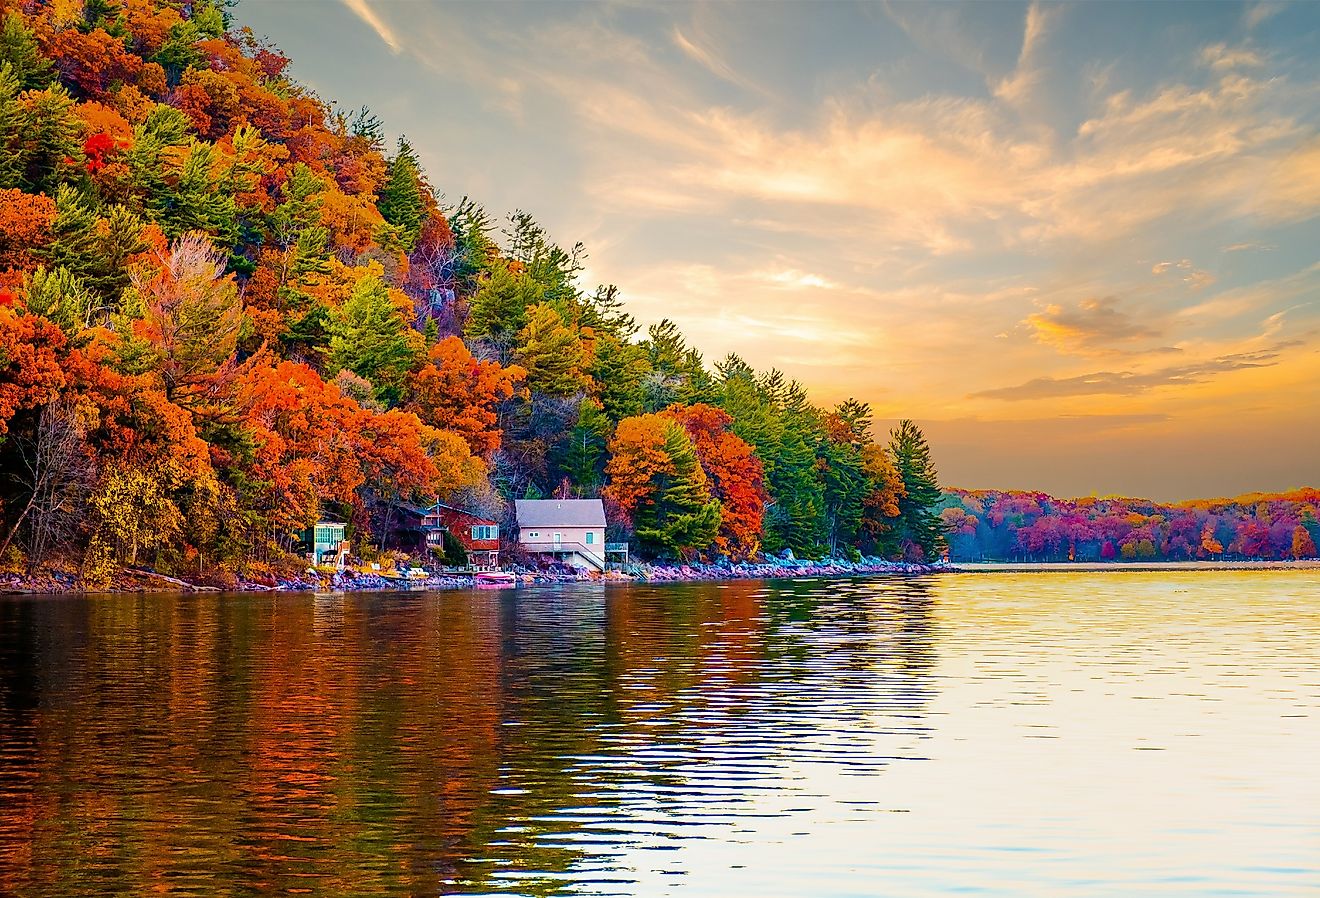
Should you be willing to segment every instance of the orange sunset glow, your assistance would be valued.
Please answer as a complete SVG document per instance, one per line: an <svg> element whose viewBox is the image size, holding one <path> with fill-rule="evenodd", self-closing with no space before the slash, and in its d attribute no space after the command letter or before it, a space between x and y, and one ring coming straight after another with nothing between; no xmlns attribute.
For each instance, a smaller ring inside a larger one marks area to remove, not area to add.
<svg viewBox="0 0 1320 898"><path fill-rule="evenodd" d="M566 246L581 240L589 253L585 281L613 283L643 323L671 317L711 361L735 350L757 368L778 366L829 404L852 395L871 403L879 419L913 416L927 429L945 482L962 487L1031 487L1072 495L1119 493L1171 498L1293 487L1316 479L1314 448L1300 435L1320 432L1318 315L1320 159L1316 8L1309 5L832 4L828 5L525 5L511 32L508 6L421 4L352 0L320 7L319 22L308 28L302 3L244 1L241 15L291 53L297 75L348 109L365 102L415 143L432 183L452 201L467 193L499 213L527 208Z"/></svg>

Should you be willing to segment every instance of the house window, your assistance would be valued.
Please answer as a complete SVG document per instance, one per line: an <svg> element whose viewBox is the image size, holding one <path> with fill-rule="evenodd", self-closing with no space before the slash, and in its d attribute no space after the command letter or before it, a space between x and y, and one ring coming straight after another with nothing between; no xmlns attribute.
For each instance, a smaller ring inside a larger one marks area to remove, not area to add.
<svg viewBox="0 0 1320 898"><path fill-rule="evenodd" d="M585 541L588 546L594 544L595 533L592 531L587 531Z"/></svg>
<svg viewBox="0 0 1320 898"><path fill-rule="evenodd" d="M539 531L530 531L527 535L529 539L539 538Z"/></svg>
<svg viewBox="0 0 1320 898"><path fill-rule="evenodd" d="M471 527L471 532L473 540L493 540L498 539L498 525L479 525Z"/></svg>

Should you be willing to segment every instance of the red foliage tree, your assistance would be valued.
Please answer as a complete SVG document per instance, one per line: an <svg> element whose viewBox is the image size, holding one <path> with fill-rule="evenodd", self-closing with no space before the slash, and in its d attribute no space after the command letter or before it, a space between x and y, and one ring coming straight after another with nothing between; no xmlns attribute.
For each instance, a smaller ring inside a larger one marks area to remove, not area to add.
<svg viewBox="0 0 1320 898"><path fill-rule="evenodd" d="M734 419L723 410L704 404L690 406L673 405L660 414L683 425L691 440L699 461L709 479L713 496L721 501L721 523L715 542L716 551L741 560L759 551L765 507L769 496L764 484L764 470L752 447L729 429Z"/></svg>

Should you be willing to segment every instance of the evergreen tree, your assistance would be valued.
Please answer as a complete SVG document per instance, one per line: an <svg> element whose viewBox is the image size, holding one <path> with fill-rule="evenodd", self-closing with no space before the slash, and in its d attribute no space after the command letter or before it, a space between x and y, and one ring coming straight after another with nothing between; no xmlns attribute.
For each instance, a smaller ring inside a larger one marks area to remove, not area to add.
<svg viewBox="0 0 1320 898"><path fill-rule="evenodd" d="M398 142L395 156L390 162L386 183L381 189L377 205L386 222L400 229L403 248L410 252L415 245L426 217L420 162L414 150L405 138L401 137Z"/></svg>
<svg viewBox="0 0 1320 898"><path fill-rule="evenodd" d="M527 323L517 336L519 347L515 355L517 361L526 371L526 384L533 392L552 397L567 397L577 393L585 387L580 369L582 349L578 336L565 324L557 311L547 303L541 303L527 310Z"/></svg>
<svg viewBox="0 0 1320 898"><path fill-rule="evenodd" d="M21 143L24 124L23 112L17 99L20 91L20 84L10 62L0 61L0 189L10 189L19 185L23 169L23 151Z"/></svg>
<svg viewBox="0 0 1320 898"><path fill-rule="evenodd" d="M96 296L93 312L111 313L118 310L123 291L129 286L131 275L128 259L148 249L142 235L144 222L123 206L112 206L99 216L89 201L73 187L62 185L56 193L56 215L52 225L52 242L42 253L52 268L65 268Z"/></svg>
<svg viewBox="0 0 1320 898"><path fill-rule="evenodd" d="M634 317L625 310L623 302L619 299L617 287L613 285L600 285L592 296L587 299L583 306L582 319L583 326L590 327L600 336L605 335L611 336L620 341L630 341L636 334L639 327Z"/></svg>
<svg viewBox="0 0 1320 898"><path fill-rule="evenodd" d="M543 300L542 291L529 278L513 273L506 264L497 264L470 301L468 317L465 328L465 336L486 339L502 346L508 346L514 337L527 323L527 309L538 304Z"/></svg>
<svg viewBox="0 0 1320 898"><path fill-rule="evenodd" d="M65 334L73 339L88 327L90 315L97 304L94 296L74 274L61 267L50 270L40 267L25 280L25 304L32 313L43 316L58 325Z"/></svg>
<svg viewBox="0 0 1320 898"><path fill-rule="evenodd" d="M865 471L859 446L852 443L837 443L822 434L818 446L818 468L822 483L823 539L831 556L837 556L844 548L854 545L861 529L865 501L870 485Z"/></svg>
<svg viewBox="0 0 1320 898"><path fill-rule="evenodd" d="M581 270L585 255L581 244L576 244L570 254L549 240L542 227L527 213L520 210L509 216L510 227L504 231L509 240L507 256L521 266L522 270L539 288L544 299L565 312L578 306L577 276Z"/></svg>
<svg viewBox="0 0 1320 898"><path fill-rule="evenodd" d="M666 428L663 449L672 467L672 473L659 476L654 503L638 506L634 521L637 539L663 556L682 558L709 547L718 533L721 516L721 504L712 498L706 476L700 465L690 439L681 426L671 420Z"/></svg>
<svg viewBox="0 0 1320 898"><path fill-rule="evenodd" d="M633 343L625 342L607 332L596 336L593 355L587 371L596 386L596 393L606 417L614 424L627 417L642 414L645 406L644 382L651 371L643 350Z"/></svg>
<svg viewBox="0 0 1320 898"><path fill-rule="evenodd" d="M172 238L178 238L191 231L203 231L211 235L217 245L230 248L238 238L237 212L234 197L217 189L212 177L214 154L212 144L193 140L180 163L173 167L174 182L149 198L148 208L165 233Z"/></svg>
<svg viewBox="0 0 1320 898"><path fill-rule="evenodd" d="M3 24L0 28L0 69L7 63L10 67L19 92L30 89L40 90L50 86L57 80L51 61L43 55L31 30L27 28L22 16L16 11L10 10L4 17Z"/></svg>
<svg viewBox="0 0 1320 898"><path fill-rule="evenodd" d="M602 481L607 442L611 428L608 418L597 403L589 399L584 399L579 406L577 422L567 436L563 449L562 469L571 482L583 493L592 494L598 490Z"/></svg>
<svg viewBox="0 0 1320 898"><path fill-rule="evenodd" d="M396 405L403 395L407 375L416 362L420 348L420 335L409 326L401 310L392 302L387 285L374 273L361 278L343 307L329 320L329 366L331 370L347 369L371 382L375 388L377 398L388 405Z"/></svg>
<svg viewBox="0 0 1320 898"><path fill-rule="evenodd" d="M905 493L899 500L899 537L905 544L918 552L928 561L937 558L943 543L943 523L934 510L941 498L941 492L927 442L922 432L912 420L903 420L890 433L889 451L902 482Z"/></svg>
<svg viewBox="0 0 1320 898"><path fill-rule="evenodd" d="M447 218L454 241L453 261L450 276L456 290L465 294L473 293L482 277L493 272L499 249L490 236L493 228L488 215L483 208L465 197Z"/></svg>
<svg viewBox="0 0 1320 898"><path fill-rule="evenodd" d="M76 160L81 157L80 122L74 111L75 103L63 86L58 84L43 90L26 92L16 102L18 130L12 146L5 148L6 155L17 150L18 183L29 191L52 194L74 171ZM0 106L7 105L4 93L0 92ZM12 164L0 163L0 171ZM8 127L0 120L0 129ZM0 85L0 91L5 91L4 85Z"/></svg>
<svg viewBox="0 0 1320 898"><path fill-rule="evenodd" d="M321 226L321 206L326 185L306 164L299 162L294 166L281 190L282 200L270 214L271 235L275 243L285 254L285 276L297 282L305 275L325 270L329 230Z"/></svg>

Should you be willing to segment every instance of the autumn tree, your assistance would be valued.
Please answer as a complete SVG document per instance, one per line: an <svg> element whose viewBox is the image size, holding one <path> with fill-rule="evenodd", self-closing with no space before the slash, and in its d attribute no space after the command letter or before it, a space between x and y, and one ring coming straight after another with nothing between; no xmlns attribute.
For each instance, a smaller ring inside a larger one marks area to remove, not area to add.
<svg viewBox="0 0 1320 898"><path fill-rule="evenodd" d="M39 264L40 253L51 240L51 226L55 216L55 203L47 195L25 193L17 189L0 189L0 273L9 270L31 270Z"/></svg>
<svg viewBox="0 0 1320 898"><path fill-rule="evenodd" d="M1291 553L1294 559L1314 558L1317 554L1316 544L1305 526L1299 524L1292 530Z"/></svg>
<svg viewBox="0 0 1320 898"><path fill-rule="evenodd" d="M1215 529L1213 522L1207 522L1201 536L1199 548L1202 554L1208 556L1215 557L1223 554L1224 550L1222 543L1216 538Z"/></svg>
<svg viewBox="0 0 1320 898"><path fill-rule="evenodd" d="M488 459L500 447L502 432L498 424L497 411L500 403L510 398L525 376L525 372L518 366L503 367L493 360L478 360L458 337L451 336L439 341L429 350L427 362L411 380L411 399L408 407L429 425L457 433L465 439L474 454Z"/></svg>
<svg viewBox="0 0 1320 898"><path fill-rule="evenodd" d="M759 552L764 514L769 497L765 488L763 467L750 445L731 431L732 417L722 410L708 405L700 404L692 406L672 406L661 414L681 425L690 439L701 467L708 476L711 494L721 505L720 526L714 540L715 551L738 559L744 559Z"/></svg>
<svg viewBox="0 0 1320 898"><path fill-rule="evenodd" d="M185 404L193 403L234 353L242 317L242 309L233 276L224 274L224 260L205 236L194 234L176 240L167 254L159 256L159 266L153 275L138 274L133 282L142 304L142 317L135 325L135 334L149 343L157 358L155 369L160 373L169 399Z"/></svg>
<svg viewBox="0 0 1320 898"><path fill-rule="evenodd" d="M697 458L692 442L681 425L660 415L649 414L626 419L620 423L609 446L611 457L606 469L609 481L604 494L617 503L630 517L638 540L647 550L668 557L688 557L709 547L720 529L721 503L711 495L708 479Z"/></svg>
<svg viewBox="0 0 1320 898"><path fill-rule="evenodd" d="M8 425L16 412L41 406L54 399L67 380L61 362L67 343L65 335L50 321L10 305L0 305L0 440L8 431Z"/></svg>
<svg viewBox="0 0 1320 898"><path fill-rule="evenodd" d="M898 537L898 525L902 511L900 501L907 496L904 482L890 455L883 446L872 442L862 447L862 467L867 480L867 492L863 500L863 531L870 542L881 554L890 555L899 552Z"/></svg>

